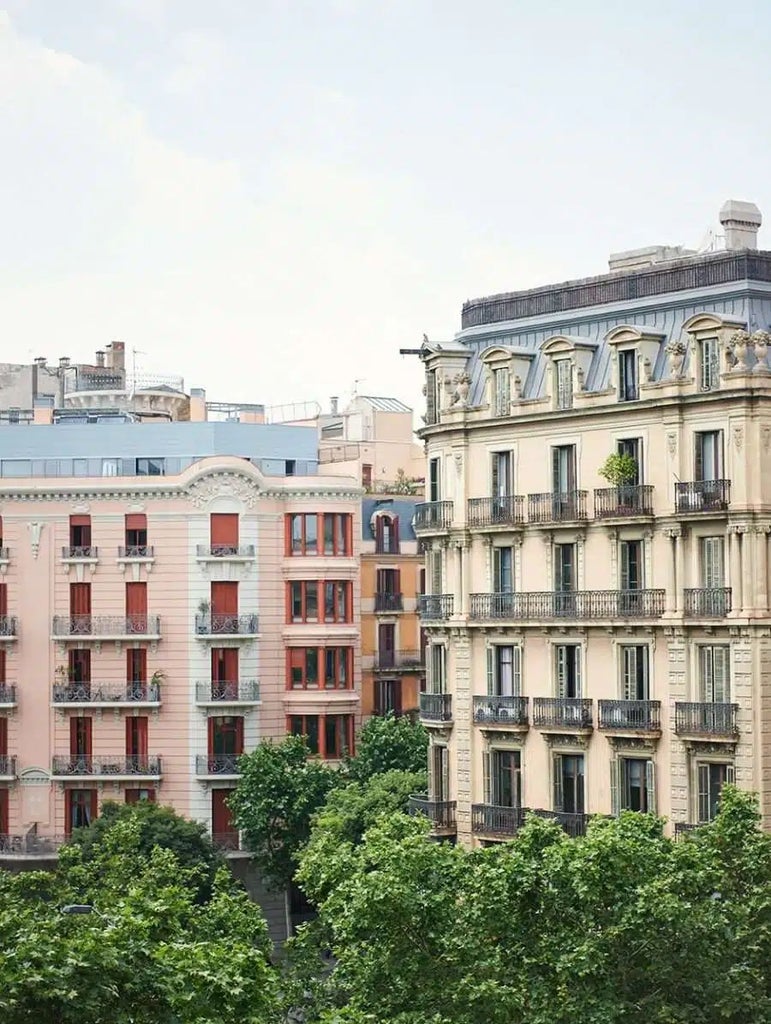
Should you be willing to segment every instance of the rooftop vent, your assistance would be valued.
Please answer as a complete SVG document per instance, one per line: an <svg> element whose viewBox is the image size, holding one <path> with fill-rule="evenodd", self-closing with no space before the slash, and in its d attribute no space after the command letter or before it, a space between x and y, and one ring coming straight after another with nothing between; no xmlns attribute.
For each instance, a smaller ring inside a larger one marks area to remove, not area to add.
<svg viewBox="0 0 771 1024"><path fill-rule="evenodd" d="M753 203L744 201L728 200L722 206L719 215L720 222L725 232L725 246L726 250L749 249L756 249L758 230L762 223L762 216L758 207Z"/></svg>

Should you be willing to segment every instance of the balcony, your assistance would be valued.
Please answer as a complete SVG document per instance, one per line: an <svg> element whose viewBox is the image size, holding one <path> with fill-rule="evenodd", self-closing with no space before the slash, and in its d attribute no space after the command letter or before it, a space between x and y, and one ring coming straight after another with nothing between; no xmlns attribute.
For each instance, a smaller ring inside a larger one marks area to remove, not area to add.
<svg viewBox="0 0 771 1024"><path fill-rule="evenodd" d="M659 734L661 730L660 711L661 706L660 701L638 700L599 700L599 730L611 733L617 732L623 734L639 732Z"/></svg>
<svg viewBox="0 0 771 1024"><path fill-rule="evenodd" d="M423 651L405 651L381 650L375 656L374 670L378 672L425 672L425 655Z"/></svg>
<svg viewBox="0 0 771 1024"><path fill-rule="evenodd" d="M680 514L697 513L715 513L724 512L728 509L730 500L730 480L700 480L702 481L675 482L675 511Z"/></svg>
<svg viewBox="0 0 771 1024"><path fill-rule="evenodd" d="M258 637L258 616L254 614L241 614L200 613L195 616L195 635L201 637L219 637L226 636L230 637L253 638Z"/></svg>
<svg viewBox="0 0 771 1024"><path fill-rule="evenodd" d="M86 638L97 640L112 640L121 641L141 639L160 640L160 617L151 615L107 616L100 616L86 615L54 616L52 623L52 639L63 641L69 639L77 641Z"/></svg>
<svg viewBox="0 0 771 1024"><path fill-rule="evenodd" d="M94 563L98 561L98 548L95 546L70 545L62 548L62 553L61 558L63 563L76 563L81 562Z"/></svg>
<svg viewBox="0 0 771 1024"><path fill-rule="evenodd" d="M58 849L67 842L68 837L61 835L37 835L34 831L21 835L0 834L0 857L15 857L24 858L32 856L45 857L56 857Z"/></svg>
<svg viewBox="0 0 771 1024"><path fill-rule="evenodd" d="M528 495L528 522L538 524L551 524L584 521L588 518L586 506L587 502L587 493L584 489L579 491L551 492Z"/></svg>
<svg viewBox="0 0 771 1024"><path fill-rule="evenodd" d="M259 682L255 680L225 681L211 681L199 681L196 685L196 703L200 706L247 705L260 704L260 689Z"/></svg>
<svg viewBox="0 0 771 1024"><path fill-rule="evenodd" d="M454 595L450 594L442 594L438 595L418 595L418 612L419 616L422 621L446 621L452 616L454 604Z"/></svg>
<svg viewBox="0 0 771 1024"><path fill-rule="evenodd" d="M732 609L732 588L720 587L718 588L689 588L684 590L684 615L689 617L712 618L724 618Z"/></svg>
<svg viewBox="0 0 771 1024"><path fill-rule="evenodd" d="M539 817L549 820L555 821L571 838L576 838L585 835L588 824L591 819L592 815L579 812L570 812L536 809L531 812Z"/></svg>
<svg viewBox="0 0 771 1024"><path fill-rule="evenodd" d="M214 847L225 854L238 852L242 850L240 836L238 832L230 832L226 833L215 833L211 835L211 840Z"/></svg>
<svg viewBox="0 0 771 1024"><path fill-rule="evenodd" d="M7 781L16 779L16 756L0 755L0 779Z"/></svg>
<svg viewBox="0 0 771 1024"><path fill-rule="evenodd" d="M16 688L15 686L4 683L0 683L0 708L6 709L15 707L17 703Z"/></svg>
<svg viewBox="0 0 771 1024"><path fill-rule="evenodd" d="M546 730L571 731L591 731L593 727L592 716L592 700L579 698L557 698L535 697L534 704L533 723L535 727Z"/></svg>
<svg viewBox="0 0 771 1024"><path fill-rule="evenodd" d="M0 545L0 567L7 567L10 561L10 549L6 546Z"/></svg>
<svg viewBox="0 0 771 1024"><path fill-rule="evenodd" d="M415 506L413 525L416 534L428 534L445 532L450 528L453 518L453 501L435 501L431 502L420 503Z"/></svg>
<svg viewBox="0 0 771 1024"><path fill-rule="evenodd" d="M65 682L52 686L52 705L62 707L77 707L82 706L95 707L146 706L158 707L161 702L160 688L157 683L147 682L106 683L88 682Z"/></svg>
<svg viewBox="0 0 771 1024"><path fill-rule="evenodd" d="M739 708L737 704L727 703L693 702L676 702L675 707L675 733L684 738L705 739L722 738L734 741L738 735L737 716Z"/></svg>
<svg viewBox="0 0 771 1024"><path fill-rule="evenodd" d="M488 528L518 526L525 522L524 497L520 495L483 498L473 498L468 500L467 509L467 523L470 528L483 529Z"/></svg>
<svg viewBox="0 0 771 1024"><path fill-rule="evenodd" d="M403 596L401 593L381 592L376 592L375 597L375 612L399 612L403 611Z"/></svg>
<svg viewBox="0 0 771 1024"><path fill-rule="evenodd" d="M523 825L527 812L526 808L504 806L489 804L473 804L471 817L472 833L506 838L514 836Z"/></svg>
<svg viewBox="0 0 771 1024"><path fill-rule="evenodd" d="M242 754L222 754L218 755L196 755L196 774L198 778L215 778L232 777L237 778L240 774L239 762Z"/></svg>
<svg viewBox="0 0 771 1024"><path fill-rule="evenodd" d="M456 831L456 801L444 801L432 800L425 794L418 794L409 796L408 805L408 813L412 815L421 814L427 817L432 824L432 832L452 834Z"/></svg>
<svg viewBox="0 0 771 1024"><path fill-rule="evenodd" d="M540 621L565 619L600 620L641 619L657 618L663 614L665 602L665 590L619 590L597 591L498 593L470 594L470 619L474 621Z"/></svg>
<svg viewBox="0 0 771 1024"><path fill-rule="evenodd" d="M91 779L118 781L142 778L157 780L161 778L161 759L157 756L144 756L120 754L97 756L55 755L52 760L52 778L67 781Z"/></svg>
<svg viewBox="0 0 771 1024"><path fill-rule="evenodd" d="M18 620L16 616L6 616L0 616L0 641L12 641L17 639L18 633Z"/></svg>
<svg viewBox="0 0 771 1024"><path fill-rule="evenodd" d="M473 696L473 719L476 724L514 727L521 731L527 729L529 724L529 698L518 696L503 696L490 695L486 696Z"/></svg>
<svg viewBox="0 0 771 1024"><path fill-rule="evenodd" d="M419 716L421 721L432 723L447 723L452 722L452 695L447 693L419 693Z"/></svg>
<svg viewBox="0 0 771 1024"><path fill-rule="evenodd" d="M118 562L151 561L155 558L154 551L154 547L150 545L129 545L125 546L119 546L118 551Z"/></svg>
<svg viewBox="0 0 771 1024"><path fill-rule="evenodd" d="M635 485L626 484L615 487L594 489L594 511L596 519L606 519L644 517L649 517L653 515L653 485Z"/></svg>
<svg viewBox="0 0 771 1024"><path fill-rule="evenodd" d="M674 832L675 838L688 838L695 831L702 827L703 823L675 822L674 825Z"/></svg>
<svg viewBox="0 0 771 1024"><path fill-rule="evenodd" d="M255 545L248 545L213 544L215 545L196 545L196 560L201 561L252 561L255 557Z"/></svg>

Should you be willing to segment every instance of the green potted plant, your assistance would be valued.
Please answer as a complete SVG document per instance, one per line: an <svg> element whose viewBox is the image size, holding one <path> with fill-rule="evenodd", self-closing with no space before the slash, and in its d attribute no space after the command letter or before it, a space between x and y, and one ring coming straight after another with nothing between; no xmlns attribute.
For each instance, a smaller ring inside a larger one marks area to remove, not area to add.
<svg viewBox="0 0 771 1024"><path fill-rule="evenodd" d="M159 669L154 671L150 681L150 692L149 696L151 701L159 702L161 698L161 686L166 678L166 673L162 670Z"/></svg>
<svg viewBox="0 0 771 1024"><path fill-rule="evenodd" d="M638 473L637 459L627 453L615 451L608 456L599 471L600 475L616 490L616 510L620 515L635 510L637 506L636 493L634 486Z"/></svg>

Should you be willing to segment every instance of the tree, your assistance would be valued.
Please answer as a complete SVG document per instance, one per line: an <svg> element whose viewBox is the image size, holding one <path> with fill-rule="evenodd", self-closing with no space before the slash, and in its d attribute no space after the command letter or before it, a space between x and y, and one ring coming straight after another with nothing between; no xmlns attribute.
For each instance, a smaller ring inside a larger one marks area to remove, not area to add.
<svg viewBox="0 0 771 1024"><path fill-rule="evenodd" d="M375 775L394 770L422 774L424 778L421 789L425 788L425 776L427 768L428 744L428 733L422 725L405 717L395 717L392 713L382 717L371 717L359 734L356 756L347 761L346 770L350 778L360 782L365 782Z"/></svg>
<svg viewBox="0 0 771 1024"><path fill-rule="evenodd" d="M240 777L238 785L229 802L236 824L244 833L246 843L266 883L277 889L287 889L295 874L299 852L310 836L312 817L324 803L328 795L342 780L339 771L310 755L305 740L290 735L280 743L262 742L252 753L242 756L239 763Z"/></svg>
<svg viewBox="0 0 771 1024"><path fill-rule="evenodd" d="M757 809L751 797L726 786L717 820L686 841L667 838L660 819L627 811L618 819L594 819L585 838L569 839L556 823L531 816L513 842L471 851L427 840L427 823L400 815L379 819L360 844L344 843L321 850L309 844L297 877L320 908L320 922L336 963L327 981L327 999L317 997L314 1019L330 1024L453 1022L457 1024L566 1024L577 1021L593 1024L750 1024L771 1019L771 837L759 831Z"/></svg>
<svg viewBox="0 0 771 1024"><path fill-rule="evenodd" d="M135 821L139 831L139 851L148 857L156 846L171 851L182 866L195 870L199 879L198 887L199 899L204 901L210 897L216 873L224 862L212 843L203 825L185 818L169 808L145 800L130 806L107 800L102 806L101 814L87 827L75 830L70 843L79 846L84 863L96 858L106 839L115 827L126 821Z"/></svg>
<svg viewBox="0 0 771 1024"><path fill-rule="evenodd" d="M18 1024L266 1024L276 1018L277 990L275 972L269 962L270 944L260 911L234 883L226 867L216 874L210 901L198 904L198 871L182 864L170 850L155 846L148 855L142 848L141 824L134 818L117 821L87 860L78 846L63 847L57 875L0 873L0 1006L6 1019ZM85 902L86 896L96 910L88 915L64 915L62 905Z"/></svg>

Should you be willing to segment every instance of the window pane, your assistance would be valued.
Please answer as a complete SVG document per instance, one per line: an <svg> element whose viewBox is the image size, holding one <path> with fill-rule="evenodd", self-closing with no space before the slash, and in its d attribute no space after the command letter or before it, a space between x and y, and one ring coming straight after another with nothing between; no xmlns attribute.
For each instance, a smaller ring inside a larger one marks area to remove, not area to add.
<svg viewBox="0 0 771 1024"><path fill-rule="evenodd" d="M305 530L306 534L305 541L305 554L316 554L317 546L317 517L315 514L305 515Z"/></svg>
<svg viewBox="0 0 771 1024"><path fill-rule="evenodd" d="M324 554L334 554L335 517L331 514L324 514Z"/></svg>
<svg viewBox="0 0 771 1024"><path fill-rule="evenodd" d="M305 589L306 613L305 617L307 621L318 621L318 585L316 581L309 581L305 583Z"/></svg>
<svg viewBox="0 0 771 1024"><path fill-rule="evenodd" d="M318 650L315 648L308 648L306 651L306 686L311 687L317 687L319 671L318 664Z"/></svg>

